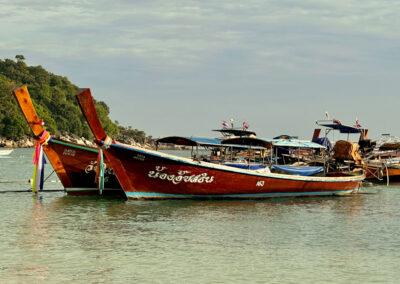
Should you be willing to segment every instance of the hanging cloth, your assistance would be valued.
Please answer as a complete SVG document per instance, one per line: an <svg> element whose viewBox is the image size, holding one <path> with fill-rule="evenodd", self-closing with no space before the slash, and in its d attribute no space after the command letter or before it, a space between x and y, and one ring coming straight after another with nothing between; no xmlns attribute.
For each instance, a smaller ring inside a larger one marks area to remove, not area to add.
<svg viewBox="0 0 400 284"><path fill-rule="evenodd" d="M47 144L51 139L50 133L45 130L42 134L39 139L35 139L36 145L35 152L33 158L34 170L33 177L32 190L36 195L38 192L38 190L43 190L44 176L44 165L46 162L43 153L43 145L47 145Z"/></svg>
<svg viewBox="0 0 400 284"><path fill-rule="evenodd" d="M99 148L99 153L97 159L97 164L95 182L97 183L100 195L101 195L103 190L104 190L104 174L105 166L103 156L103 150L108 149L111 143L112 143L112 139L108 136L107 135L103 142L101 140L102 144Z"/></svg>

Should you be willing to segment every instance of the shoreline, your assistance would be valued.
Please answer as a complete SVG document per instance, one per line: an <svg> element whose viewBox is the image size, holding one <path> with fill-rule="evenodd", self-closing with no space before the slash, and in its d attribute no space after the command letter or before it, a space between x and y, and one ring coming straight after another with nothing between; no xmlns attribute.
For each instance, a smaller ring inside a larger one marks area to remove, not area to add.
<svg viewBox="0 0 400 284"><path fill-rule="evenodd" d="M36 144L34 138L26 136L18 140L7 139L3 137L0 137L0 148L34 148ZM86 146L97 148L97 146L94 142L83 137L73 136L75 135L70 135L64 134L66 135L59 135L54 137L56 138ZM124 137L119 137L115 140L128 145L141 147L143 148L155 150L156 148L155 144L151 141L148 143L137 143L134 139L129 137L123 136ZM157 150L181 150L185 149L185 146L173 145L159 145Z"/></svg>

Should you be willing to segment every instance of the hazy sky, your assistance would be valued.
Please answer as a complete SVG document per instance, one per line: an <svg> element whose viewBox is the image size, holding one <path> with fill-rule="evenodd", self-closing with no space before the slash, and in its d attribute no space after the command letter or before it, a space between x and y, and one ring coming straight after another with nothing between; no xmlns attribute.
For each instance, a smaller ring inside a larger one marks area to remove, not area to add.
<svg viewBox="0 0 400 284"><path fill-rule="evenodd" d="M24 54L27 65L41 65L50 72L67 77L79 87L90 87L95 98L106 102L111 110L111 118L123 125L144 130L155 137L169 135L189 135L212 136L211 129L220 128L220 121L234 118L238 127L244 119L260 137L271 137L281 134L297 135L305 139L310 139L317 119L323 119L325 111L345 123L354 124L357 116L361 125L370 129L372 138L378 138L382 132L400 136L400 1L370 0L306 0L300 1L278 0L181 1L121 0L68 0L62 1L0 0L0 59L14 58L16 54Z"/></svg>

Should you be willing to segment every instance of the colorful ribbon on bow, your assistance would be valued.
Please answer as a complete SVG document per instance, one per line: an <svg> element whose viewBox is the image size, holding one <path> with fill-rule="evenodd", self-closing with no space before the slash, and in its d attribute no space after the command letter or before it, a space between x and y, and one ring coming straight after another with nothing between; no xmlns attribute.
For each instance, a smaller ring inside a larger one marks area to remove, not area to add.
<svg viewBox="0 0 400 284"><path fill-rule="evenodd" d="M99 154L97 159L97 163L96 176L95 180L98 184L98 187L100 195L101 195L103 190L104 190L104 176L105 166L103 158L103 150L107 149L110 145L112 142L112 140L108 135L104 140L102 144L99 149Z"/></svg>
<svg viewBox="0 0 400 284"><path fill-rule="evenodd" d="M40 137L40 138L35 140L36 144L36 147L33 159L33 164L35 165L34 170L33 177L32 190L36 195L38 191L37 189L41 190L43 189L44 175L44 164L46 163L45 159L43 155L43 145L47 145L48 142L51 138L50 133L49 133L45 130ZM38 172L40 175L39 179L38 177Z"/></svg>

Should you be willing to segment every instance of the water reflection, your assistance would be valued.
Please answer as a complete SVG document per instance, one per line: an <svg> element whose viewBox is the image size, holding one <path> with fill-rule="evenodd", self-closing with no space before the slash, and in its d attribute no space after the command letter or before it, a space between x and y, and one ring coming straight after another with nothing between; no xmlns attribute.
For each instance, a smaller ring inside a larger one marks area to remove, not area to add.
<svg viewBox="0 0 400 284"><path fill-rule="evenodd" d="M400 255L397 243L400 192L396 187L387 188L379 186L371 189L371 193L339 197L279 198L257 200L185 200L129 201L104 197L72 197L57 193L43 193L42 198L33 199L24 194L22 198L5 195L9 199L1 210L16 214L12 223L8 217L2 220L15 226L7 229L7 239L10 248L2 247L2 253L10 258L3 270L10 279L35 282L43 281L50 282L93 282L99 279L103 282L151 282L155 277L162 282L177 282L185 279L189 282L233 282L238 280L276 279L295 282L299 279L309 282L320 282L325 279L346 283L378 275L374 259L384 263L382 270L388 275L394 275L394 257ZM358 271L363 275L353 278L352 271ZM315 266L326 272L316 273Z"/></svg>
<svg viewBox="0 0 400 284"><path fill-rule="evenodd" d="M24 218L22 223L17 222L20 232L19 231L18 247L21 251L22 256L19 263L14 267L15 271L18 276L32 276L37 279L47 279L50 275L49 266L41 262L42 255L51 250L53 245L52 238L49 227L47 207L43 205L41 196L33 195L31 199L31 204L28 212L31 213Z"/></svg>

